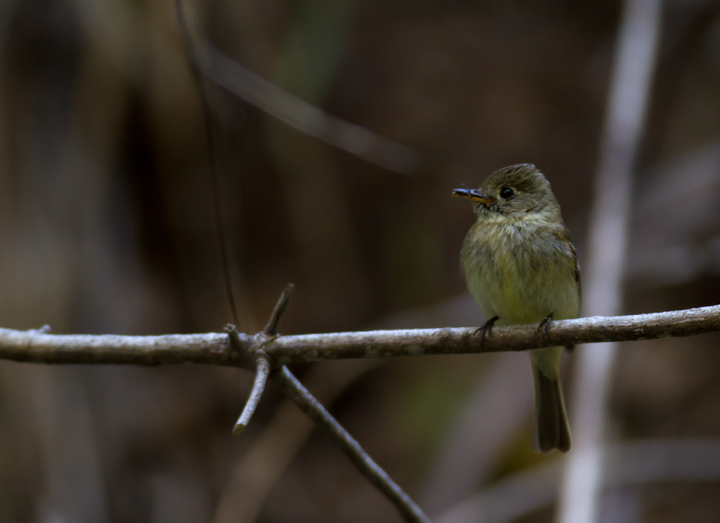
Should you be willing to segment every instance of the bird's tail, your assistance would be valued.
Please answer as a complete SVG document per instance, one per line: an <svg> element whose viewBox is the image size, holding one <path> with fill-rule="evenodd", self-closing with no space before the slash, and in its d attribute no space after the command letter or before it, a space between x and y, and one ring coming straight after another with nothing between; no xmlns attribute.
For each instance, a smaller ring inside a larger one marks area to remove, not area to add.
<svg viewBox="0 0 720 523"><path fill-rule="evenodd" d="M533 374L535 390L535 405L533 439L533 446L538 450L546 453L556 448L564 453L571 449L571 439L560 379L559 364L551 369L538 365L533 361Z"/></svg>

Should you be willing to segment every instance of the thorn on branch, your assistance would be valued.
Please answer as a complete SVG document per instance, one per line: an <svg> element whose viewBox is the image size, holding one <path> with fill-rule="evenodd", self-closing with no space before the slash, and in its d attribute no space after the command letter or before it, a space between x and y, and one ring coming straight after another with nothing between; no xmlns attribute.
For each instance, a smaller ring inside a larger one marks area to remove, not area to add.
<svg viewBox="0 0 720 523"><path fill-rule="evenodd" d="M223 328L228 334L230 339L231 345L231 349L234 356L241 354L244 350L243 344L240 338L239 333L236 326L232 324L228 324Z"/></svg>
<svg viewBox="0 0 720 523"><path fill-rule="evenodd" d="M240 435L246 428L259 402L265 387L272 365L270 357L260 349L244 347L240 339L238 331L235 325L228 324L225 328L229 335L234 353L242 357L246 368L252 365L252 360L254 359L255 378L250 396L232 432L234 436ZM286 286L275 307L266 326L259 335L272 338L277 337L278 326L287 307L294 291L294 285L291 283Z"/></svg>
<svg viewBox="0 0 720 523"><path fill-rule="evenodd" d="M294 284L290 283L285 287L272 313L268 322L263 331L267 336L276 336L278 331L278 327L284 313L294 292L295 288Z"/></svg>
<svg viewBox="0 0 720 523"><path fill-rule="evenodd" d="M256 361L256 373L251 393L245 406L232 432L233 436L239 436L246 428L260 400L266 384L271 368L270 360L265 355L259 355Z"/></svg>

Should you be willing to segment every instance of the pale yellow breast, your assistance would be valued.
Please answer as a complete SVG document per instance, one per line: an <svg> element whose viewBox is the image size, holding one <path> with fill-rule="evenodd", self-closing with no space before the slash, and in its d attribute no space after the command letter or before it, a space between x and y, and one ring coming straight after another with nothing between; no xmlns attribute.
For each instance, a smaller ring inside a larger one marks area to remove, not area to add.
<svg viewBox="0 0 720 523"><path fill-rule="evenodd" d="M543 234L538 234L537 222L526 222L521 224L486 220L473 226L466 237L462 253L462 266L469 290L480 307L488 317L499 316L498 324L538 323L550 314L556 319L576 318L579 314L579 295L575 278L575 261L571 249L564 248L560 240L545 229Z"/></svg>

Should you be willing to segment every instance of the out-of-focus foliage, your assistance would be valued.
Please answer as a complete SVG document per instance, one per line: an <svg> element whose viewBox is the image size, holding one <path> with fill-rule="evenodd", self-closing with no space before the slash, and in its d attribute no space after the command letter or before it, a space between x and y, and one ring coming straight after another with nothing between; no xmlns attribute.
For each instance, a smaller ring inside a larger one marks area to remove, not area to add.
<svg viewBox="0 0 720 523"><path fill-rule="evenodd" d="M473 216L466 204L450 198L451 188L477 185L494 169L516 162L535 162L549 177L581 255L619 8L618 2L395 2L215 0L192 7L209 38L228 55L307 101L418 151L422 166L409 177L387 172L297 133L211 84L208 88L222 191L222 214L229 238L234 286L240 301L242 330L260 329L286 282L298 287L280 330L287 333L479 324L484 320L466 293L458 268L458 250ZM21 329L50 324L55 332L146 334L219 330L228 320L214 224L208 154L198 93L184 57L171 2L151 0L0 0L0 326ZM289 406L271 386L251 426L239 440L229 435L252 378L234 369L192 368L46 367L0 362L0 521L199 522L252 505L230 486L258 483L275 466L280 478L254 499L258 522L398 522L393 509L322 435L304 440L307 421L297 416L272 424ZM351 362L298 370L318 396L337 399L331 409L380 464L434 515L475 489L543 459L530 451L530 375L525 355L410 359L373 362L361 372ZM673 309L720 303L720 3L668 1L646 139L638 170L628 270L627 312ZM720 361L717 335L702 338L635 344L622 349L616 377L613 421L617 438L701 436L720 439ZM718 483L678 484L634 489L642 521L714 521L718 510ZM464 466L447 469L453 453L463 456ZM524 521L549 521L549 510Z"/></svg>

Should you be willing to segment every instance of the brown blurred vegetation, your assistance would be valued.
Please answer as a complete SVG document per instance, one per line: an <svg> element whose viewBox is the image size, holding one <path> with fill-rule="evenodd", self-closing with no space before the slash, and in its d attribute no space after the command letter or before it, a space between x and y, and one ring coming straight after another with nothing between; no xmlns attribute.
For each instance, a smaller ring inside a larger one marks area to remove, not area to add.
<svg viewBox="0 0 720 523"><path fill-rule="evenodd" d="M484 320L466 293L458 268L458 251L473 214L449 195L455 186L476 186L494 169L516 162L535 162L550 178L582 259L584 234L620 3L595 1L386 2L241 0L195 5L205 32L222 50L256 72L327 111L417 150L422 167L408 176L385 171L289 129L217 87L209 86L221 186L222 214L229 238L234 286L240 302L242 331L261 329L284 285L291 280L298 288L280 330L293 333L382 328L478 325ZM198 93L182 51L172 5L169 1L0 0L0 326L21 329L50 324L55 332L142 334L217 331L229 320L214 226L208 154ZM212 520L218 506L242 511L242 494L276 458L279 480L256 498L259 522L399 522L392 508L323 436L309 433L309 424L271 386L250 428L237 440L229 433L250 387L251 375L230 369L192 368L48 367L2 362L0 366L0 521L195 522ZM543 460L530 450L530 377L524 355L486 355L322 364L297 371L320 398L337 398L331 409L386 470L434 516L482 485ZM674 309L720 303L720 2L666 2L661 48L645 142L636 178L626 301L628 313ZM720 337L629 344L621 351L615 382L613 426L617 439L699 436L720 439ZM717 521L719 483L677 483L633 489L638 522ZM268 458L245 470L235 467L267 441ZM438 463L454 453L462 455L467 466L448 470ZM521 521L550 521L546 509ZM278 455L285 444L287 471Z"/></svg>

